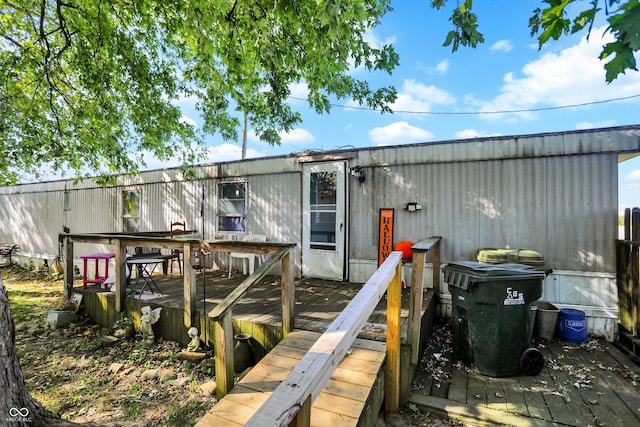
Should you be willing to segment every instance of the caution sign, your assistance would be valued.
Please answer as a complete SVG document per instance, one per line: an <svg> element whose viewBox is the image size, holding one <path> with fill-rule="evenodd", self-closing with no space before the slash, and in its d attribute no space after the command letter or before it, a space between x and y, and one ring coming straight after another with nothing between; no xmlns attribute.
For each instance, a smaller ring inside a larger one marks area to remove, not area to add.
<svg viewBox="0 0 640 427"><path fill-rule="evenodd" d="M393 250L393 231L394 209L380 209L379 218L379 247L378 251L379 253L378 260L379 266L383 263Z"/></svg>

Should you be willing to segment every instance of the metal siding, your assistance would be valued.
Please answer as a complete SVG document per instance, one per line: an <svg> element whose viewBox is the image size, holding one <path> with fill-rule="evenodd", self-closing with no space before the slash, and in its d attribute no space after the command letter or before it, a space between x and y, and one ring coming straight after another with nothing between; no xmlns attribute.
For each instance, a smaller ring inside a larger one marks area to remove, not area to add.
<svg viewBox="0 0 640 427"><path fill-rule="evenodd" d="M416 241L432 235L443 235L441 262L474 259L477 249L485 247L506 247L532 249L542 253L548 266L565 270L613 272L615 267L612 243L615 236L617 196L617 170L616 155L598 155L550 157L472 162L444 163L366 168L367 181L360 186L355 178L351 178L351 244L350 257L356 259L377 259L377 237L379 208L395 208L394 242L404 239ZM402 209L407 202L417 202L423 206L421 211L410 213Z"/></svg>
<svg viewBox="0 0 640 427"><path fill-rule="evenodd" d="M613 245L617 226L617 158L619 153L640 151L640 125L620 128L510 137L481 138L473 140L354 150L350 166L363 166L367 179L361 186L353 176L348 177L350 196L349 258L377 260L378 208L396 209L396 241L402 238L417 240L432 235L442 235L442 262L474 258L477 248L489 246L523 247L540 251L552 268L579 271L614 272ZM74 186L68 180L0 188L0 211L5 219L5 230L0 231L3 240L15 240L34 254L57 252L57 236L63 225L68 225L74 233L106 231L121 231L121 192L128 183L142 191L141 231L167 229L173 220L185 220L189 228L201 229L200 209L201 185L205 184L205 237L212 237L215 231L217 179L244 177L249 181L248 225L250 232L267 234L270 240L301 241L300 163L306 154L200 166L196 169L199 180L183 181L177 169L144 172L135 177L119 177L120 186L107 188L97 187L90 179ZM72 210L62 213L62 193L67 187L71 193ZM412 214L401 209L406 202L419 202L424 208Z"/></svg>
<svg viewBox="0 0 640 427"><path fill-rule="evenodd" d="M591 155L547 159L549 167L549 183L547 201L548 226L546 230L549 242L546 255L549 265L566 270L615 272L615 257L614 242L617 230L617 156L613 154L599 156Z"/></svg>

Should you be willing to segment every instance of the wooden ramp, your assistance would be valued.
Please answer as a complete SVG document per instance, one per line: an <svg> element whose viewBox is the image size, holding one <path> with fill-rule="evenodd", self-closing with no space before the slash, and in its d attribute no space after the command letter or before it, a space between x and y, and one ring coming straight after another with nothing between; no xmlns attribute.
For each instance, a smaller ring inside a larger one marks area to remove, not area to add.
<svg viewBox="0 0 640 427"><path fill-rule="evenodd" d="M313 403L311 413L311 426L349 426L366 425L376 418L381 405L386 346L384 342L361 339L356 339L349 352L336 369L317 399ZM195 425L199 427L219 427L244 425L312 346L321 334L316 332L294 330L270 352L221 400Z"/></svg>

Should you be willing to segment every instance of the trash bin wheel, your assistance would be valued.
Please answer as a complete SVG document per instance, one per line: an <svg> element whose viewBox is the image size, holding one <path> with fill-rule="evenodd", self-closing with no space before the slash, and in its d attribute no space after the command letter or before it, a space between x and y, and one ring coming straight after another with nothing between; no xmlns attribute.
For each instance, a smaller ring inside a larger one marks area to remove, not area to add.
<svg viewBox="0 0 640 427"><path fill-rule="evenodd" d="M544 365L544 357L540 351L536 348L527 348L523 353L520 359L520 365L521 371L528 375L536 375L540 373Z"/></svg>

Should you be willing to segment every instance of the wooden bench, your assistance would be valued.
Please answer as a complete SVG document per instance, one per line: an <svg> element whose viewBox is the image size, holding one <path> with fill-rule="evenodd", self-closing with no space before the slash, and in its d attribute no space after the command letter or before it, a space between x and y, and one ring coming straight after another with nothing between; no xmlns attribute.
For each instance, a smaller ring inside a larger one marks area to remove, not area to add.
<svg viewBox="0 0 640 427"><path fill-rule="evenodd" d="M17 251L19 247L17 244L2 244L0 247L0 266L7 267L12 265L12 253Z"/></svg>

